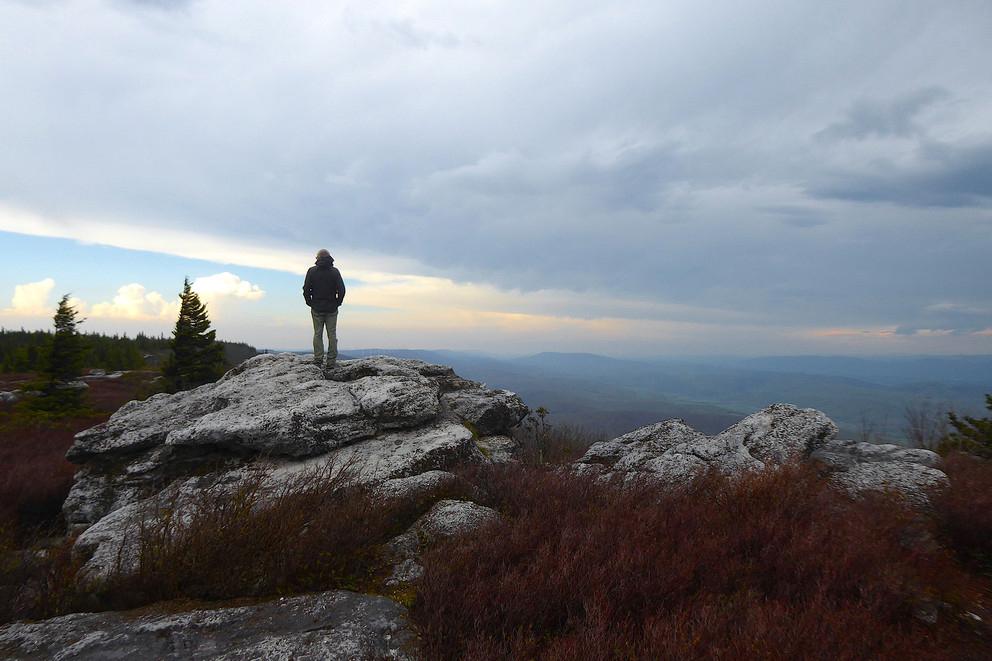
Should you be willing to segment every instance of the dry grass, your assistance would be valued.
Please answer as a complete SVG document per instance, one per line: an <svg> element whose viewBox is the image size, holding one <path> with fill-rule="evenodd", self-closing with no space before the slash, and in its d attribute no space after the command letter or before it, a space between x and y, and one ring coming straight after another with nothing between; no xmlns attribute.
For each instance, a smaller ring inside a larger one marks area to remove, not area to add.
<svg viewBox="0 0 992 661"><path fill-rule="evenodd" d="M852 502L805 468L790 467L730 481L716 475L704 475L683 489L636 488L621 491L561 472L533 469L502 469L475 476L505 516L497 527L436 549L425 558L426 572L412 613L423 634L426 659L746 658L794 659L979 658L990 650L946 612L935 627L923 624L913 611L936 601L970 604L976 595L969 577L956 568L949 554L926 541L926 531L914 515L884 498Z"/></svg>

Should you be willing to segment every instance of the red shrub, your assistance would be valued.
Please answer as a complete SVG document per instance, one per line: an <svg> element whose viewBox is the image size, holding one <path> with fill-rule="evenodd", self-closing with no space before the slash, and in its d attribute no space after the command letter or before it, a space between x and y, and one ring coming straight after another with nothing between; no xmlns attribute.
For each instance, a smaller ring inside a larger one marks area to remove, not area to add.
<svg viewBox="0 0 992 661"><path fill-rule="evenodd" d="M943 468L950 479L950 485L935 495L933 500L943 535L948 545L966 562L992 575L992 461L961 453L954 453L946 457Z"/></svg>
<svg viewBox="0 0 992 661"><path fill-rule="evenodd" d="M791 658L940 658L971 653L952 618L944 614L937 626L927 626L914 617L915 609L935 599L953 602L963 599L968 585L946 555L933 545L908 542L927 538L916 518L895 503L880 498L852 503L808 470L790 467L730 481L715 475L702 476L684 488L665 491L657 488L615 489L561 473L513 468L476 476L505 517L495 526L434 550L424 560L426 570L412 614L422 629L426 658Z"/></svg>
<svg viewBox="0 0 992 661"><path fill-rule="evenodd" d="M63 458L76 433L106 420L113 411L138 395L155 374L150 372L133 372L119 379L94 380L86 393L85 404L92 409L79 415L61 418L37 414L29 410L30 399L0 408L0 531L18 540L33 528L50 525L56 522L63 502L71 487L75 466ZM29 375L6 375L5 387L24 386Z"/></svg>
<svg viewBox="0 0 992 661"><path fill-rule="evenodd" d="M365 590L375 589L390 567L382 546L408 528L442 494L450 492L450 486L419 497L392 499L382 498L368 488L355 483L346 466L317 465L281 485L270 486L263 471L232 489L221 485L165 501L136 520L134 532L138 542L136 572L114 576L106 586L96 586L103 601L116 607L130 607L154 601L182 598L215 600L239 597L294 593L341 588Z"/></svg>
<svg viewBox="0 0 992 661"><path fill-rule="evenodd" d="M48 423L11 426L0 428L0 509L0 527L7 527L16 537L31 528L51 522L56 518L72 483L75 467L63 458L71 443L76 429L70 425Z"/></svg>

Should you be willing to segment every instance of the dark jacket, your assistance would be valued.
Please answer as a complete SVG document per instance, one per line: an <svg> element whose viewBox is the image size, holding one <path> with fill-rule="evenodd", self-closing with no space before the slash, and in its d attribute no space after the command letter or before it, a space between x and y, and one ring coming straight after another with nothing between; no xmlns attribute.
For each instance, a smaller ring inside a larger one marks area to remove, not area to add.
<svg viewBox="0 0 992 661"><path fill-rule="evenodd" d="M307 305L311 307L313 312L320 313L335 313L344 300L346 289L339 270L333 266L333 258L323 257L316 261L316 265L308 270L303 287L303 294Z"/></svg>

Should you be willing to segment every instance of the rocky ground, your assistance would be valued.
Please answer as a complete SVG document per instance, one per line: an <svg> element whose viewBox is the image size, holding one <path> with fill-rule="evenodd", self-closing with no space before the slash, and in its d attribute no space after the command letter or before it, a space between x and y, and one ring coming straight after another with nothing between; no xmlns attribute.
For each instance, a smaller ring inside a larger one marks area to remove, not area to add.
<svg viewBox="0 0 992 661"><path fill-rule="evenodd" d="M67 458L80 465L64 509L65 518L79 535L73 552L83 567L78 580L97 582L133 568L135 554L132 528L149 506L205 488L235 487L263 467L267 486L274 489L315 466L330 463L347 467L357 480L391 496L424 492L457 478L449 471L462 464L513 460L516 444L510 434L529 411L516 395L459 378L449 367L381 356L345 361L326 373L300 356L267 354L250 359L213 384L173 395L162 394L124 405L108 421L78 434ZM358 657L407 658L415 640L402 605L379 596L334 591L248 605L172 614L123 613L73 614L33 624L17 623L0 628L0 655L11 658L354 658ZM837 440L835 424L818 411L778 403L752 415L718 435L706 437L679 420L666 421L593 445L571 470L625 483L642 479L679 482L706 468L729 474L757 470L795 460L816 462L842 488L856 494L868 491L894 491L919 507L927 507L930 490L946 482L935 453ZM386 585L402 586L420 577L419 555L426 546L490 523L500 515L494 510L466 501L440 500L406 532L387 545L394 567Z"/></svg>

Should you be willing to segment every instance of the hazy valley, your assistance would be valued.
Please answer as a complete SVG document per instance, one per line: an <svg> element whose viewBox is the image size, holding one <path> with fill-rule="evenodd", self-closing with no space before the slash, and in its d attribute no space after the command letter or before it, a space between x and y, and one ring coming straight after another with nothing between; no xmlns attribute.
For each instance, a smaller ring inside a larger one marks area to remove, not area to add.
<svg viewBox="0 0 992 661"><path fill-rule="evenodd" d="M836 421L843 435L853 438L865 436L897 442L905 437L905 407L927 402L939 409L952 409L969 415L981 412L984 394L992 384L992 356L879 358L859 358L820 356L626 360L591 354L545 352L529 356L506 358L471 352L388 349L347 350L347 356L391 355L448 364L465 377L519 393L528 404L549 408L555 422L576 425L603 436L614 436L668 417L680 417L707 434L721 431L752 411L777 401L823 410Z"/></svg>

